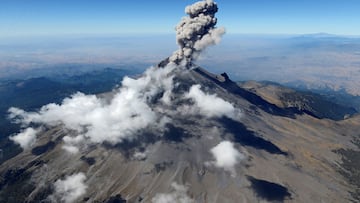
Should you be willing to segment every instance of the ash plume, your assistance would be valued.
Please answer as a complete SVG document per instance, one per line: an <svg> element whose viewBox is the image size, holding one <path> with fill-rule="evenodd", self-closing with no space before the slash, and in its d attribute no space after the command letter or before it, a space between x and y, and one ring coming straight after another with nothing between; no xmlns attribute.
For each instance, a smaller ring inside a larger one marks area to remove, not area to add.
<svg viewBox="0 0 360 203"><path fill-rule="evenodd" d="M173 53L173 55L169 58L170 62L173 62L178 64L183 61L185 61L187 65L199 57L199 53L207 47L219 43L221 39L221 37L225 32L225 28L219 28L215 27L217 23L217 19L215 15L218 10L217 4L212 0L203 0L186 7L185 12L188 16L183 17L176 27L176 34L177 44L179 45L179 49Z"/></svg>

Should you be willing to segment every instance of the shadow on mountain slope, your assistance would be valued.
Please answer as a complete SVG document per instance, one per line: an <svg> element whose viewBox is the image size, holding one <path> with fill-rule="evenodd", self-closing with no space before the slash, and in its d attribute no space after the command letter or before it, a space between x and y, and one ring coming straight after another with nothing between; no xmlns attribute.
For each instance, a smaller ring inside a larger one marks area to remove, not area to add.
<svg viewBox="0 0 360 203"><path fill-rule="evenodd" d="M253 147L253 148L263 150L268 152L272 154L275 154L288 155L288 153L283 151L271 142L264 139L255 135L255 132L251 131L246 128L246 126L241 123L229 118L224 117L220 119L220 121L226 130L230 133L234 135L234 141L241 144L241 145Z"/></svg>
<svg viewBox="0 0 360 203"><path fill-rule="evenodd" d="M263 180L257 179L253 177L249 176L248 178L251 182L251 186L259 197L268 201L278 201L282 202L287 198L291 198L291 195L286 187L283 186L275 183Z"/></svg>

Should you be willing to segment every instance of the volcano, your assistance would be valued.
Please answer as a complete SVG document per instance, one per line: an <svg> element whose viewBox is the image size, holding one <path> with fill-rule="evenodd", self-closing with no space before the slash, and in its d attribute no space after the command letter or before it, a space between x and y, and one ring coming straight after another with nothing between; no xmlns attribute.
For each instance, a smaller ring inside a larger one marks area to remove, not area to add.
<svg viewBox="0 0 360 203"><path fill-rule="evenodd" d="M1 174L1 202L168 202L257 202L265 200L271 202L340 202L353 200L356 187L345 178L346 165L342 165L344 156L340 151L357 150L355 140L358 135L359 116L354 116L345 120L335 121L328 118L317 118L309 112L293 107L281 107L271 103L264 96L260 96L234 83L226 73L219 75L213 74L198 66L191 64L181 68L171 69L166 76L175 82L168 102L164 102L165 91L159 91L149 101L149 105L153 111L166 117L167 121L162 127L152 124L136 132L136 136L115 144L108 141L101 143L91 143L81 147L77 153L70 153L64 150L64 137L75 134L75 130L69 130L61 124L43 129L34 145L17 156L4 163L0 168ZM189 93L195 90L202 92L202 97L211 99L199 101ZM110 93L97 96L108 101L117 94ZM165 61L156 66L155 70L168 69ZM228 114L227 105L217 105L222 100L233 107ZM75 175L81 175L79 182ZM71 188L66 181L75 187Z"/></svg>
<svg viewBox="0 0 360 203"><path fill-rule="evenodd" d="M21 125L20 133L8 137L24 149L21 153L0 165L0 202L151 202L155 203L224 202L355 202L359 200L359 130L360 119L355 110L324 100L320 97L309 96L279 86L253 83L236 84L227 73L213 74L194 63L200 52L209 45L216 44L225 29L215 28L217 5L211 0L205 0L186 8L188 17L182 19L177 28L177 40L180 47L172 56L147 70L137 78L125 77L119 87L110 92L97 95L88 95L77 93L63 100L61 104L51 103L34 112L28 112L15 107L9 108L9 118Z"/></svg>

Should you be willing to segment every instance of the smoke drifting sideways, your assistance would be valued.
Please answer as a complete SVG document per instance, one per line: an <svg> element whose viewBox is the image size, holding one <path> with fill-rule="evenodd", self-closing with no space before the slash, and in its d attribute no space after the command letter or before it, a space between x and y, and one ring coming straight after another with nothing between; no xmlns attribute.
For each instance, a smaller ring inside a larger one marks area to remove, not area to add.
<svg viewBox="0 0 360 203"><path fill-rule="evenodd" d="M19 144L25 149L35 142L38 132L32 126L45 126L49 127L62 126L67 130L75 132L77 136L65 136L63 139L66 145L63 148L68 151L74 153L78 152L78 148L89 143L94 143L94 144L107 142L111 144L121 143L125 139L131 140L140 130L144 129L150 125L165 125L166 118L156 113L150 106L152 99L160 93L165 93L169 91L173 88L173 76L169 73L174 71L175 66L168 66L165 68L149 68L142 77L135 79L125 77L122 82L120 89L115 90L113 98L109 101L104 98L100 98L95 95L86 95L82 93L76 93L69 98L65 98L60 105L52 103L44 106L37 112L27 112L21 109L13 107L9 109L9 117L13 122L18 123L25 129L18 134L10 137L10 139Z"/></svg>
<svg viewBox="0 0 360 203"><path fill-rule="evenodd" d="M192 61L197 59L202 51L210 45L214 45L220 43L221 37L225 32L224 28L219 28L215 27L217 23L217 19L215 15L218 10L217 4L212 0L203 0L186 7L185 12L188 16L183 17L176 27L176 34L177 44L179 45L179 49L173 53L172 57L169 57L169 61L178 64L185 60L186 65L189 65Z"/></svg>
<svg viewBox="0 0 360 203"><path fill-rule="evenodd" d="M184 67L173 64L169 64L163 68L151 67L140 77L136 79L125 77L123 80L120 88L113 91L114 95L110 98L102 98L95 95L86 95L82 93L77 93L68 98L64 99L61 104L57 104L51 103L44 106L37 112L27 112L21 109L13 107L9 109L9 117L13 122L21 124L23 130L9 138L26 150L36 143L37 136L47 127L53 127L60 126L64 129L74 133L69 133L63 139L65 144L61 147L71 153L78 153L79 149L87 146L90 144L100 144L104 143L117 144L127 140L134 140L143 130L151 128L157 130L154 132L161 132L165 130L166 123L171 122L170 117L186 113L190 115L198 114L208 118L219 117L226 116L232 118L240 112L231 104L214 95L207 94L201 90L199 85L195 85L182 95L174 96L173 90L176 85L174 82L174 78L179 72L184 73ZM175 98L185 100L194 100L193 104L179 108L174 109L173 112L164 112L162 107L173 105L173 101ZM182 111L187 108L190 111Z"/></svg>

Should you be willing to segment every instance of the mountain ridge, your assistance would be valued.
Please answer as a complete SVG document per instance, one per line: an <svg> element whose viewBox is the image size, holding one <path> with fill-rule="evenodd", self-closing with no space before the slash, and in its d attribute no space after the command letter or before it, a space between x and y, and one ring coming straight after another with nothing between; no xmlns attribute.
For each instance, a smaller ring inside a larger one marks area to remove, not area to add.
<svg viewBox="0 0 360 203"><path fill-rule="evenodd" d="M354 187L344 183L345 179L335 170L341 162L341 157L332 150L353 148L352 139L356 135L357 117L338 122L320 119L294 109L285 110L278 107L271 111L267 107L274 107L259 96L240 88L224 74L218 76L206 73L202 68L195 66L189 69L175 70L175 75L171 74L175 83L171 98L172 105L164 105L161 99L166 92L161 92L151 100L150 106L157 112L162 112L172 120L162 131L151 127L137 133L137 138L123 142L117 145L101 144L92 144L73 155L64 152L62 138L76 132L68 131L60 126L50 128L39 136L39 141L31 151L27 150L0 166L2 176L1 183L0 201L4 201L4 194L12 194L11 189L24 182L31 185L18 188L17 192L24 195L18 195L28 202L45 200L56 191L56 187L45 188L38 184L34 185L30 182L39 183L43 180L45 185L52 185L63 177L79 172L86 175L87 192L77 202L109 201L113 197L120 197L121 201L134 202L153 202L163 194L181 195L196 202L218 202L259 201L263 200L284 202L331 201L351 200L352 198L348 192ZM187 114L184 110L172 112L182 105L192 105L193 101L185 99L183 95L193 90L195 84L201 84L200 90L229 102L236 108L241 109L241 119L224 116L211 118L197 113ZM224 140L229 142L246 157L232 168L217 167L212 160L211 147ZM281 191L277 196L264 192L270 188ZM47 174L45 179L40 177L40 170L42 174ZM32 191L29 197L26 191ZM10 195L8 201L15 197Z"/></svg>

